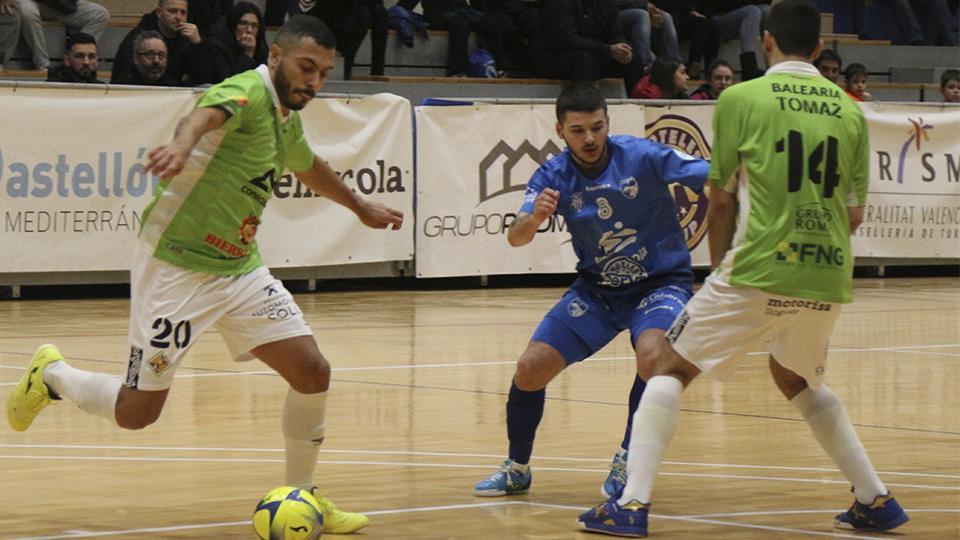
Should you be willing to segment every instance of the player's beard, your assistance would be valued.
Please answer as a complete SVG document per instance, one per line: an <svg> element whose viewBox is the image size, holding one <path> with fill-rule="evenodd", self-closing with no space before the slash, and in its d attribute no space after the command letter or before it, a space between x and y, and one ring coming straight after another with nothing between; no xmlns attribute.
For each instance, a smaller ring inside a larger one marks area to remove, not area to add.
<svg viewBox="0 0 960 540"><path fill-rule="evenodd" d="M303 89L296 90L292 88L288 79L286 77L282 65L277 68L274 83L278 99L283 106L291 110L302 110L310 100L306 98L303 102L297 103L292 101L291 97L298 91L307 91Z"/></svg>
<svg viewBox="0 0 960 540"><path fill-rule="evenodd" d="M591 162L587 160L577 152L576 152L571 149L571 154L574 158L576 163L581 169L590 170L595 170L600 168L605 165L605 161L608 156L608 149L607 140L604 140L600 147L599 156Z"/></svg>

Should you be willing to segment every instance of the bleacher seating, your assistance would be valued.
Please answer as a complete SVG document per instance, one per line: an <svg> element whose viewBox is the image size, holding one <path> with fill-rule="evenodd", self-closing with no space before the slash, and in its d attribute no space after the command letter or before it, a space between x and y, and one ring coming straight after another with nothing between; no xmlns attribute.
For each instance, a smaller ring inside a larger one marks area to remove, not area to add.
<svg viewBox="0 0 960 540"><path fill-rule="evenodd" d="M332 93L359 94L388 91L403 95L417 104L422 97L546 98L556 96L561 81L538 79L452 79L443 77L447 45L447 32L431 31L427 40L417 37L413 48L404 47L393 33L387 38L386 77L369 78L370 41L366 40L357 53L353 81L342 81L342 69L336 68L326 90ZM868 90L880 101L940 101L936 83L944 70L957 67L960 62L960 47L893 46L886 40L860 40L856 35L830 33L834 22L833 14L825 13L822 20L825 46L836 49L846 63L857 62L867 65L870 75ZM108 79L114 53L122 40L143 14L156 6L156 0L95 0L111 10L112 20L100 43L102 79ZM8 71L4 77L32 80L45 78L45 74L32 71L25 47L21 44L14 56L5 63ZM63 54L64 29L58 22L47 22L44 28L51 58L55 61ZM739 70L739 44L734 40L723 43L719 56L730 61L735 70ZM623 86L611 79L602 85L605 94L613 99L625 97ZM470 36L470 48L477 47L476 37ZM267 35L270 40L277 29L272 29Z"/></svg>

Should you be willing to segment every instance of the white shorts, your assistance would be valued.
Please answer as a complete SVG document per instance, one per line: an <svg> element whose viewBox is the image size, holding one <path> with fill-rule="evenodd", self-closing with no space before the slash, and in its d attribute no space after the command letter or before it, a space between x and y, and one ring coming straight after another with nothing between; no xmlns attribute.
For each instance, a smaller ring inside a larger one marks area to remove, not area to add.
<svg viewBox="0 0 960 540"><path fill-rule="evenodd" d="M212 324L219 330L235 360L240 361L253 359L251 350L261 345L297 336L313 335L289 291L264 266L244 275L225 276L189 271L154 258L146 246L138 242L135 248L131 270L131 304L129 333L130 355L124 385L139 390L163 390L171 386L174 373L185 353Z"/></svg>
<svg viewBox="0 0 960 540"><path fill-rule="evenodd" d="M769 340L769 351L779 364L802 376L812 388L819 388L826 370L826 361L829 338L840 313L841 304L771 294L756 288L733 286L711 275L688 303L666 334L678 354L697 366L703 373L712 372L721 379L730 373L740 359L759 342Z"/></svg>

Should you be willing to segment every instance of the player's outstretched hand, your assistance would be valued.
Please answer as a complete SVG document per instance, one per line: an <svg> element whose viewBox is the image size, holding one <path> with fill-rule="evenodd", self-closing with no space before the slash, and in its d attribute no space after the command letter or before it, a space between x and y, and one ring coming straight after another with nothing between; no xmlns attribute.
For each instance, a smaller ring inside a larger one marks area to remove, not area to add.
<svg viewBox="0 0 960 540"><path fill-rule="evenodd" d="M371 201L363 201L357 213L358 217L362 223L371 228L390 229L397 230L401 228L403 220L403 213L380 203Z"/></svg>
<svg viewBox="0 0 960 540"><path fill-rule="evenodd" d="M559 191L549 188L544 188L537 197L534 203L533 215L535 219L541 222L550 217L556 210L559 200Z"/></svg>
<svg viewBox="0 0 960 540"><path fill-rule="evenodd" d="M150 151L148 155L148 160L146 166L146 172L151 173L161 178L162 180L166 180L178 174L183 169L189 154L189 149L185 151L180 150L172 144L167 145L162 145Z"/></svg>

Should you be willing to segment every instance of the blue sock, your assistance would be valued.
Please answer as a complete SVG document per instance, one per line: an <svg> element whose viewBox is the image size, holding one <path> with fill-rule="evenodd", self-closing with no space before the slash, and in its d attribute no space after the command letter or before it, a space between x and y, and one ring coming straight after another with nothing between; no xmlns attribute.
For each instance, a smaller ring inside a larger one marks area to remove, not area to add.
<svg viewBox="0 0 960 540"><path fill-rule="evenodd" d="M543 415L545 399L545 389L530 392L521 390L512 382L506 407L507 417L507 427L509 443L509 458L515 462L522 464L528 464L531 456L536 431Z"/></svg>
<svg viewBox="0 0 960 540"><path fill-rule="evenodd" d="M632 430L633 417L638 407L644 390L646 386L646 382L637 375L635 375L635 379L629 397L628 415L624 438L621 444L621 449L628 449Z"/></svg>

